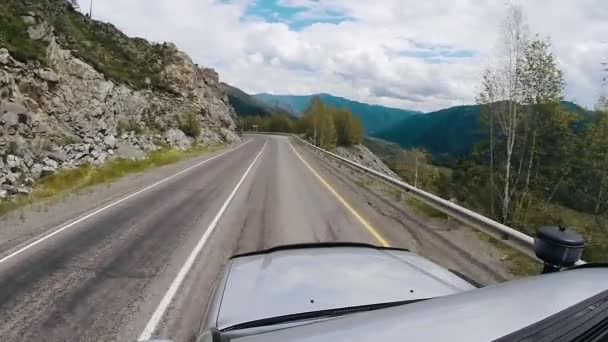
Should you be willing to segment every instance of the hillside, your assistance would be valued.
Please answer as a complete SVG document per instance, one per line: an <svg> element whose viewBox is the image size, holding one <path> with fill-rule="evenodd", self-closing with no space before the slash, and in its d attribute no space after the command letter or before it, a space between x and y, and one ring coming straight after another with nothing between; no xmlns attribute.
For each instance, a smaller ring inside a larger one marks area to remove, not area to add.
<svg viewBox="0 0 608 342"><path fill-rule="evenodd" d="M479 122L480 106L457 106L429 113L410 116L399 123L388 129L373 135L378 138L397 143L404 148L423 148L438 158L445 157L452 158L470 152L473 146L479 140ZM590 113L574 103L565 101L561 104L569 111L584 114ZM585 114L583 121L587 118Z"/></svg>
<svg viewBox="0 0 608 342"><path fill-rule="evenodd" d="M389 128L411 115L420 114L420 112L367 104L327 94L309 95L305 96L287 95L257 94L254 97L271 105L281 107L289 111L295 115L300 115L309 105L312 98L318 95L326 105L348 109L356 116L360 117L367 135L373 134Z"/></svg>
<svg viewBox="0 0 608 342"><path fill-rule="evenodd" d="M166 146L187 147L194 143L217 144L238 140L236 116L219 84L219 75L212 69L200 67L171 43L153 44L139 38L129 38L112 25L92 20L74 9L67 0L5 0L0 5L0 157L0 197L17 193L27 193L36 179L52 174L62 168L72 168L84 164L100 165L117 156L129 158L140 157Z"/></svg>
<svg viewBox="0 0 608 342"><path fill-rule="evenodd" d="M478 126L479 106L458 106L426 114L413 115L409 117L387 130L380 132L374 136L384 140L395 142L405 148L412 148L419 147L425 149L434 155L440 155L444 154L453 155L467 153L478 138L476 131Z"/></svg>
<svg viewBox="0 0 608 342"><path fill-rule="evenodd" d="M242 117L251 116L269 116L273 114L290 114L288 111L280 107L269 104L254 97L233 86L223 83L219 84L228 97L230 104L235 110L237 114Z"/></svg>

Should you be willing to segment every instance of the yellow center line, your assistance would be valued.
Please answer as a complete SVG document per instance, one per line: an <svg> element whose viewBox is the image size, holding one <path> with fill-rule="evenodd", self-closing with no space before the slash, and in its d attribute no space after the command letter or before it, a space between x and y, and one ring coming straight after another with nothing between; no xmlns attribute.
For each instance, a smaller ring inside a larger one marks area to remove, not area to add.
<svg viewBox="0 0 608 342"><path fill-rule="evenodd" d="M311 166L295 149L290 142L290 147L296 155L303 163L313 174L336 198L340 203L346 207L355 218L369 231L382 246L386 247L390 247L389 243L386 240L376 229L355 210L352 206L347 203L345 199L324 180Z"/></svg>

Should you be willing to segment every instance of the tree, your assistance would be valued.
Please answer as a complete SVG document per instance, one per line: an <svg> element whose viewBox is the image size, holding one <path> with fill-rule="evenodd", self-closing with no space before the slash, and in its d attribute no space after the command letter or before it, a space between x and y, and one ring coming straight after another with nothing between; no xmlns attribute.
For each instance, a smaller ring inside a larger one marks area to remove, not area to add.
<svg viewBox="0 0 608 342"><path fill-rule="evenodd" d="M593 213L598 216L604 211L608 210L607 204L608 202L608 101L603 95L599 100L593 115L592 122L589 126L584 137L588 163L587 170L591 173L588 179L591 183L590 189L596 190L592 196L591 201L593 207Z"/></svg>
<svg viewBox="0 0 608 342"><path fill-rule="evenodd" d="M346 110L342 109L338 109L332 108L335 128L336 134L336 141L337 145L342 146L348 146L352 145L352 139L350 135L351 123L350 125L351 118L351 114Z"/></svg>
<svg viewBox="0 0 608 342"><path fill-rule="evenodd" d="M362 143L364 134L363 133L363 126L361 120L361 118L357 116L353 116L350 121L350 131L351 143L357 145L355 144L360 144Z"/></svg>
<svg viewBox="0 0 608 342"><path fill-rule="evenodd" d="M556 128L551 121L561 118L561 123L568 125L570 121L562 111L558 112L563 92L564 84L562 71L558 68L557 63L551 51L551 43L546 39L542 39L537 35L535 39L530 42L524 51L523 64L521 75L521 86L523 93L523 100L527 110L527 114L524 123L526 136L531 132L531 141L528 156L528 161L525 184L517 205L516 213L520 213L524 208L524 202L530 203L531 199L529 192L531 179L537 158L537 142L539 138L539 129L542 125ZM554 134L557 130L551 131L544 130L549 134ZM521 158L525 157L527 151L522 151ZM564 135L569 132L568 127L565 128ZM554 187L560 186L559 180ZM555 149L555 145L549 148Z"/></svg>
<svg viewBox="0 0 608 342"><path fill-rule="evenodd" d="M521 78L524 59L524 53L528 43L528 31L526 21L521 8L511 4L507 10L506 20L503 22L501 48L496 66L486 71L478 99L490 114L491 122L490 126L493 131L494 120L496 120L504 141L503 147L505 160L503 165L504 173L501 177L503 181L501 200L501 217L503 222L507 222L511 213L511 200L516 189L515 180L519 178L519 173L513 171L514 153L517 143L521 144L518 139L522 113L520 108L524 95ZM489 146L494 149L494 141Z"/></svg>
<svg viewBox="0 0 608 342"><path fill-rule="evenodd" d="M325 106L320 97L316 96L311 101L309 106L303 115L303 119L308 125L304 127L306 136L312 139L314 145L320 145L320 128L322 116L325 111Z"/></svg>
<svg viewBox="0 0 608 342"><path fill-rule="evenodd" d="M336 130L333 117L333 111L325 111L320 114L319 123L320 121L319 130L319 146L322 148L331 150L335 149L336 145Z"/></svg>

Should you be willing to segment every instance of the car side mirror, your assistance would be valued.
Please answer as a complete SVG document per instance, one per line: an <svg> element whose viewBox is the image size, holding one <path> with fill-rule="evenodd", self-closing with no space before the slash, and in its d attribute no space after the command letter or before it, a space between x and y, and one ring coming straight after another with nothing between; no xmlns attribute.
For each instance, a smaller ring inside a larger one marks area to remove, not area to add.
<svg viewBox="0 0 608 342"><path fill-rule="evenodd" d="M558 272L561 268L573 266L581 259L585 244L584 238L579 234L573 230L562 226L545 226L540 228L534 240L535 255L544 262L543 274L547 273Z"/></svg>

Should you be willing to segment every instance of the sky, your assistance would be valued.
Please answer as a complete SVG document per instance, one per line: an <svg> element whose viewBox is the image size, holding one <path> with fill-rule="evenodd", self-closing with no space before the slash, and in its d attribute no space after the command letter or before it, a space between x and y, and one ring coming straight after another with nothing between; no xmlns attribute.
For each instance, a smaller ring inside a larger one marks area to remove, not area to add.
<svg viewBox="0 0 608 342"><path fill-rule="evenodd" d="M191 56L195 62L217 70L221 80L250 93L261 93L306 95L317 93L328 93L363 102L423 111L430 111L474 102L483 70L492 63L497 52L501 26L507 7L506 1L465 0L162 0L94 0L93 17L99 20L109 21L129 35L141 37L157 42L171 41ZM527 0L521 2L531 33L550 38L556 57L565 77L565 98L591 108L602 93L602 62L608 62L608 0ZM90 0L80 0L80 7L88 9Z"/></svg>

